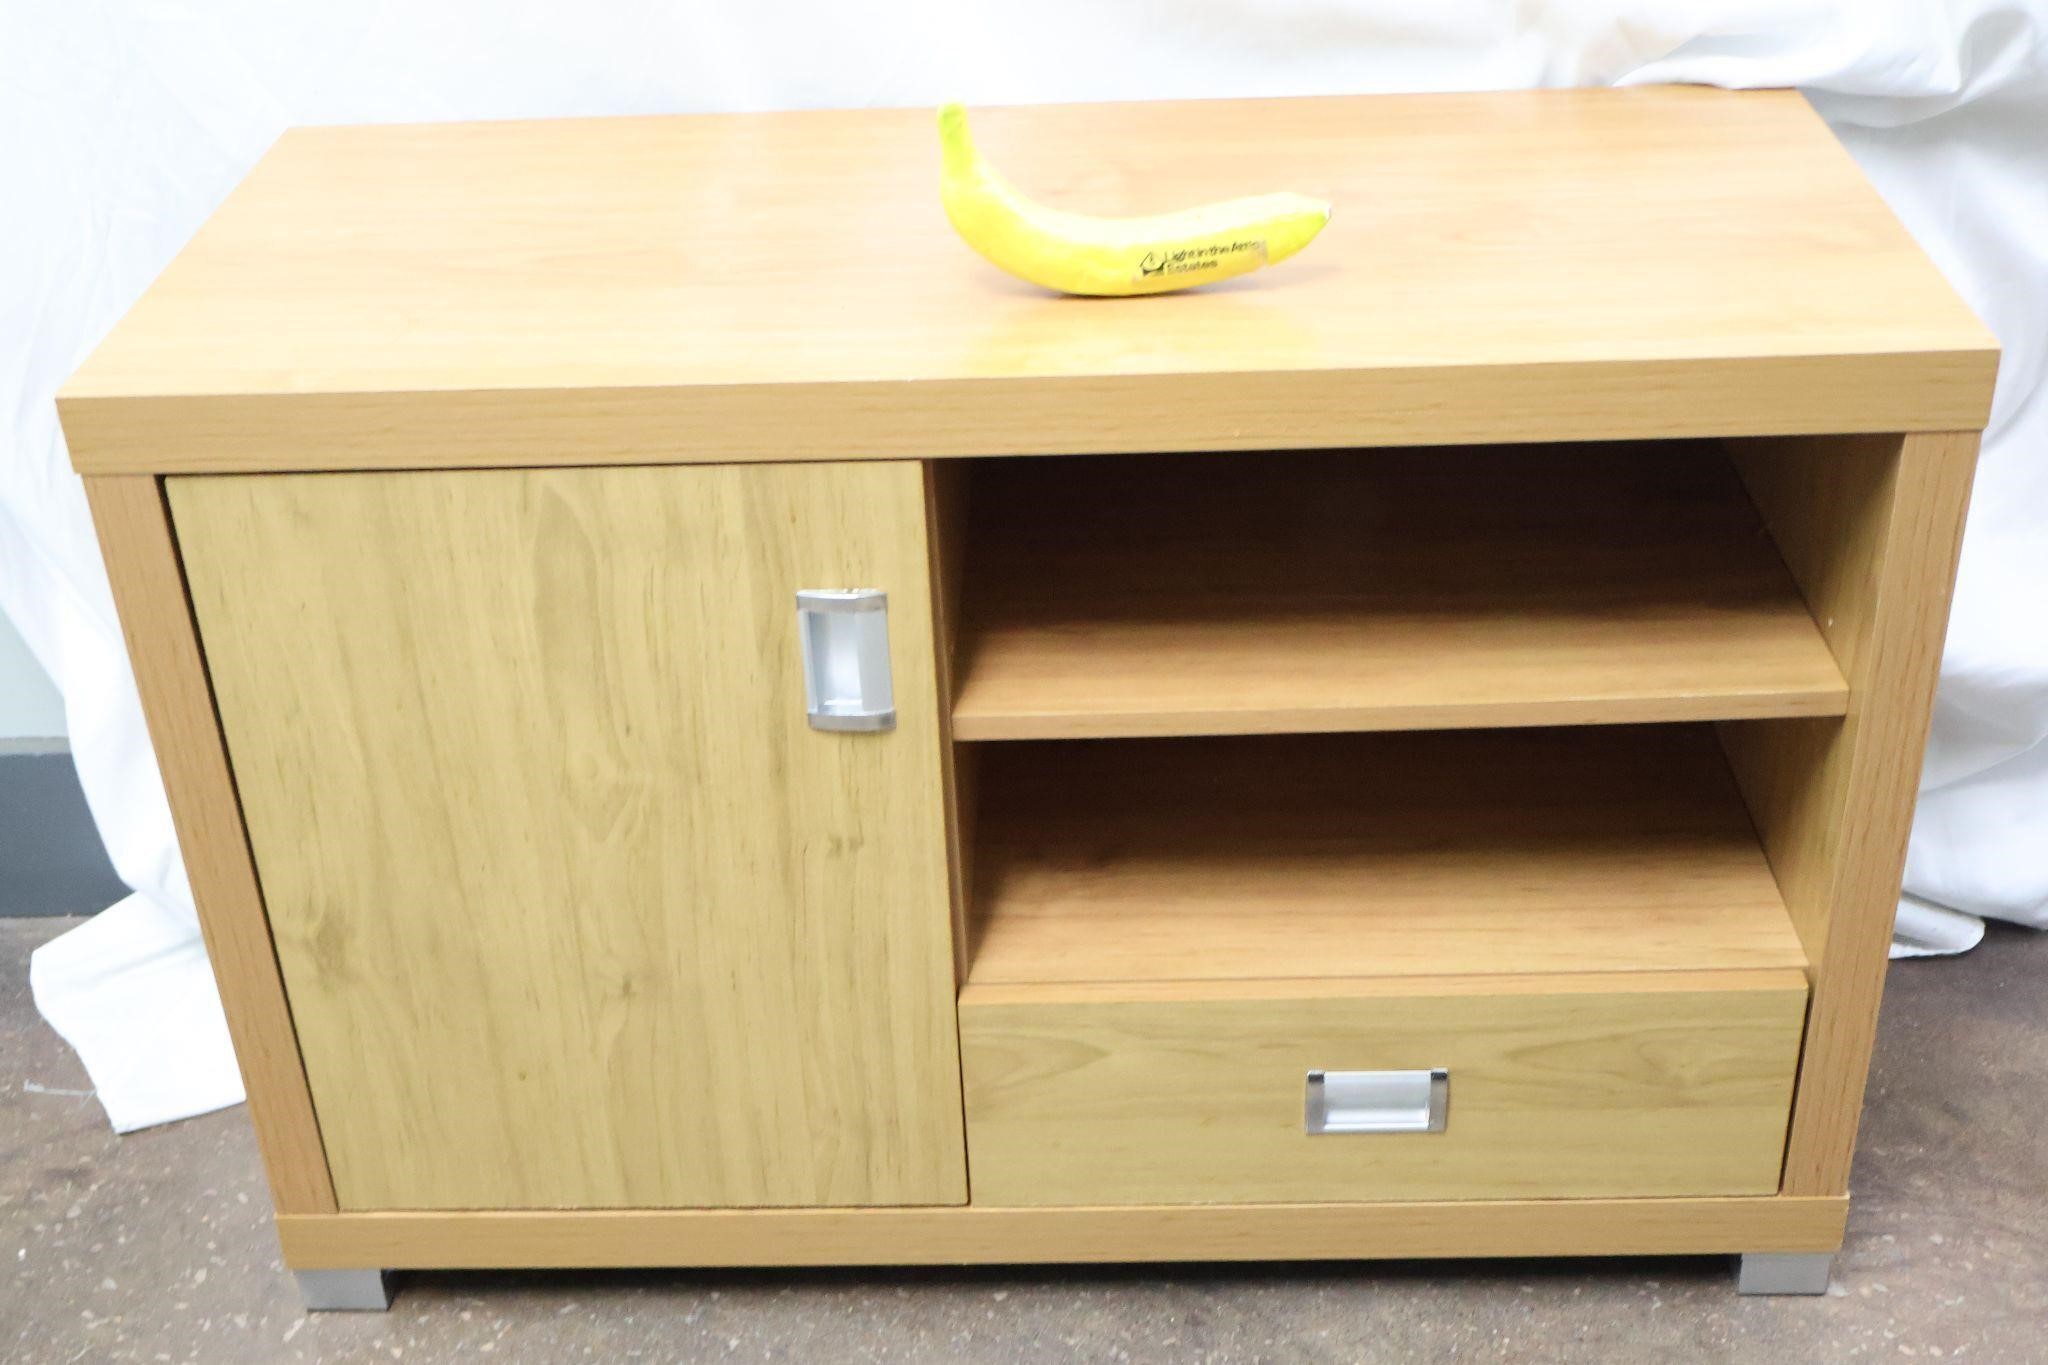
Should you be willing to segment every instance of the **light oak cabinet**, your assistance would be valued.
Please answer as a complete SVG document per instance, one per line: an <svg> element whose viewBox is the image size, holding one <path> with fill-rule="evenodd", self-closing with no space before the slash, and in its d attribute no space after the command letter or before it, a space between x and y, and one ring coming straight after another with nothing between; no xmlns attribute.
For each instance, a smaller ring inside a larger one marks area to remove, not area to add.
<svg viewBox="0 0 2048 1365"><path fill-rule="evenodd" d="M1210 292L1108 303L1053 299L998 276L953 239L936 202L936 141L923 111L293 131L66 387L60 413L94 510L271 1179L285 1257L319 1305L379 1305L386 1267L852 1264L1743 1252L1746 1288L1816 1290L1843 1235L1850 1163L1950 586L1997 351L1796 95L1668 89L991 110L976 129L1024 183L1111 213L1283 184L1339 204L1325 237L1296 262ZM876 603L894 724L813 725L797 597Z"/></svg>

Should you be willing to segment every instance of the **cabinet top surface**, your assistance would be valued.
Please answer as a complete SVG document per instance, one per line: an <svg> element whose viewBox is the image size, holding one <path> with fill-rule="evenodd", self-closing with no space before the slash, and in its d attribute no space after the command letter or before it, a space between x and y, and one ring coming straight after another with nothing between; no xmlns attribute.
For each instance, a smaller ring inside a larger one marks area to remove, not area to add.
<svg viewBox="0 0 2048 1365"><path fill-rule="evenodd" d="M999 108L975 114L978 141L1028 193L1080 212L1139 213L1276 188L1328 197L1334 221L1300 257L1240 280L1188 293L1124 300L1061 299L997 272L955 237L940 207L935 123L928 109L302 129L285 135L72 379L60 398L78 466L89 471L283 467L260 449L292 423L333 429L303 442L315 464L558 462L500 436L501 459L467 454L456 429L554 414L587 438L565 461L978 453L1018 450L1336 444L1981 426L1996 348L1798 94L1668 88ZM1630 394L1611 417L1565 411L1571 387ZM1777 390L1734 426L1713 411L1761 385ZM1148 405L1171 413L1137 432L1130 414ZM1516 433L1512 408L1541 428Z"/></svg>

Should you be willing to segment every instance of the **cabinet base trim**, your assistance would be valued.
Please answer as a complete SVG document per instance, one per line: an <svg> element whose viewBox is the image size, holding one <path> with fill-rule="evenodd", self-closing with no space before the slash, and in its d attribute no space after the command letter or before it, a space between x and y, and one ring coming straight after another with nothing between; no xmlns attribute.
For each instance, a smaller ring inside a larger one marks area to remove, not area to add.
<svg viewBox="0 0 2048 1365"><path fill-rule="evenodd" d="M1847 1195L1595 1200L1025 1208L980 1207L747 1210L376 1212L278 1217L285 1261L295 1270L365 1267L445 1269L1073 1263L1830 1252L1842 1245Z"/></svg>

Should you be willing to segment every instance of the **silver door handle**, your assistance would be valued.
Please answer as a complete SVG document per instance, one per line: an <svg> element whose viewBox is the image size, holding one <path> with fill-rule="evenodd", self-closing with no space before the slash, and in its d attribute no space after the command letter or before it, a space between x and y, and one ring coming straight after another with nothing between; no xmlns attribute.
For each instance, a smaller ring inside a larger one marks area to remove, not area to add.
<svg viewBox="0 0 2048 1365"><path fill-rule="evenodd" d="M895 715L888 647L886 591L876 589L809 589L796 592L808 720L813 729L832 731L884 731L894 729Z"/></svg>
<svg viewBox="0 0 2048 1365"><path fill-rule="evenodd" d="M1442 1132L1446 1130L1448 1101L1448 1069L1442 1068L1410 1070L1352 1071L1308 1071L1306 1081L1305 1130L1310 1135L1355 1133Z"/></svg>

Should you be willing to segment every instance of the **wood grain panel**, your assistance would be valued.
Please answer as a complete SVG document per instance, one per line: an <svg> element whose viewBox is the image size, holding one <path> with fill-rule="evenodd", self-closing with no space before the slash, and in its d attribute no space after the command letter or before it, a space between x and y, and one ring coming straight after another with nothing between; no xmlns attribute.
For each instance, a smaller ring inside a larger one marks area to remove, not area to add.
<svg viewBox="0 0 2048 1365"><path fill-rule="evenodd" d="M1658 88L977 109L983 147L1029 191L1078 212L1148 212L1281 186L1333 200L1336 218L1298 261L1225 288L1104 305L1051 296L998 273L956 239L938 204L938 143L928 109L291 130L65 388L59 404L77 467L102 472L812 459L1976 428L1988 412L1996 348L1797 93Z"/></svg>
<svg viewBox="0 0 2048 1365"><path fill-rule="evenodd" d="M1604 727L1576 730L1072 742L984 745L971 983L1230 979L1802 967L1805 959L1710 730L1697 727Z"/></svg>
<svg viewBox="0 0 2048 1365"><path fill-rule="evenodd" d="M1364 1259L1835 1251L1842 1243L1847 1199L1807 1197L1110 1207L479 1213L379 1213L284 1217L278 1221L285 1259L294 1269L985 1264Z"/></svg>
<svg viewBox="0 0 2048 1365"><path fill-rule="evenodd" d="M158 481L145 475L86 478L85 487L208 954L246 1090L249 1115L261 1150L275 1207L280 1214L331 1214L337 1204L236 791L192 614L170 517Z"/></svg>
<svg viewBox="0 0 2048 1365"><path fill-rule="evenodd" d="M1550 994L1540 982L1426 994L1294 995L1282 982L1265 998L1106 1001L983 999L971 982L960 998L960 1023L974 1204L1033 1205L1610 1197L1772 1193L1777 1188L1807 992L1801 971L1728 972L1712 988L1670 989L1654 974L1611 973L1600 988ZM1432 1069L1449 1070L1449 1120L1443 1133L1308 1135L1304 1130L1304 1084L1308 1070Z"/></svg>
<svg viewBox="0 0 2048 1365"><path fill-rule="evenodd" d="M352 1209L932 1203L964 1198L947 867L921 471L915 464L176 479L169 490L341 1205ZM889 734L822 734L805 724L792 593L808 585L887 589L899 727Z"/></svg>
<svg viewBox="0 0 2048 1365"><path fill-rule="evenodd" d="M1722 453L1712 445L1666 443L1542 448L981 461L972 466L974 563L963 608L954 733L963 740L1641 722L1770 715L1839 714L1847 702L1842 675Z"/></svg>
<svg viewBox="0 0 2048 1365"><path fill-rule="evenodd" d="M1957 559L1979 440L1974 432L1736 444L1735 460L1834 650L1852 692L1842 721L1772 721L1723 727L1722 739L1815 972L1812 1012L1786 1160L1784 1189L1794 1195L1846 1192Z"/></svg>

